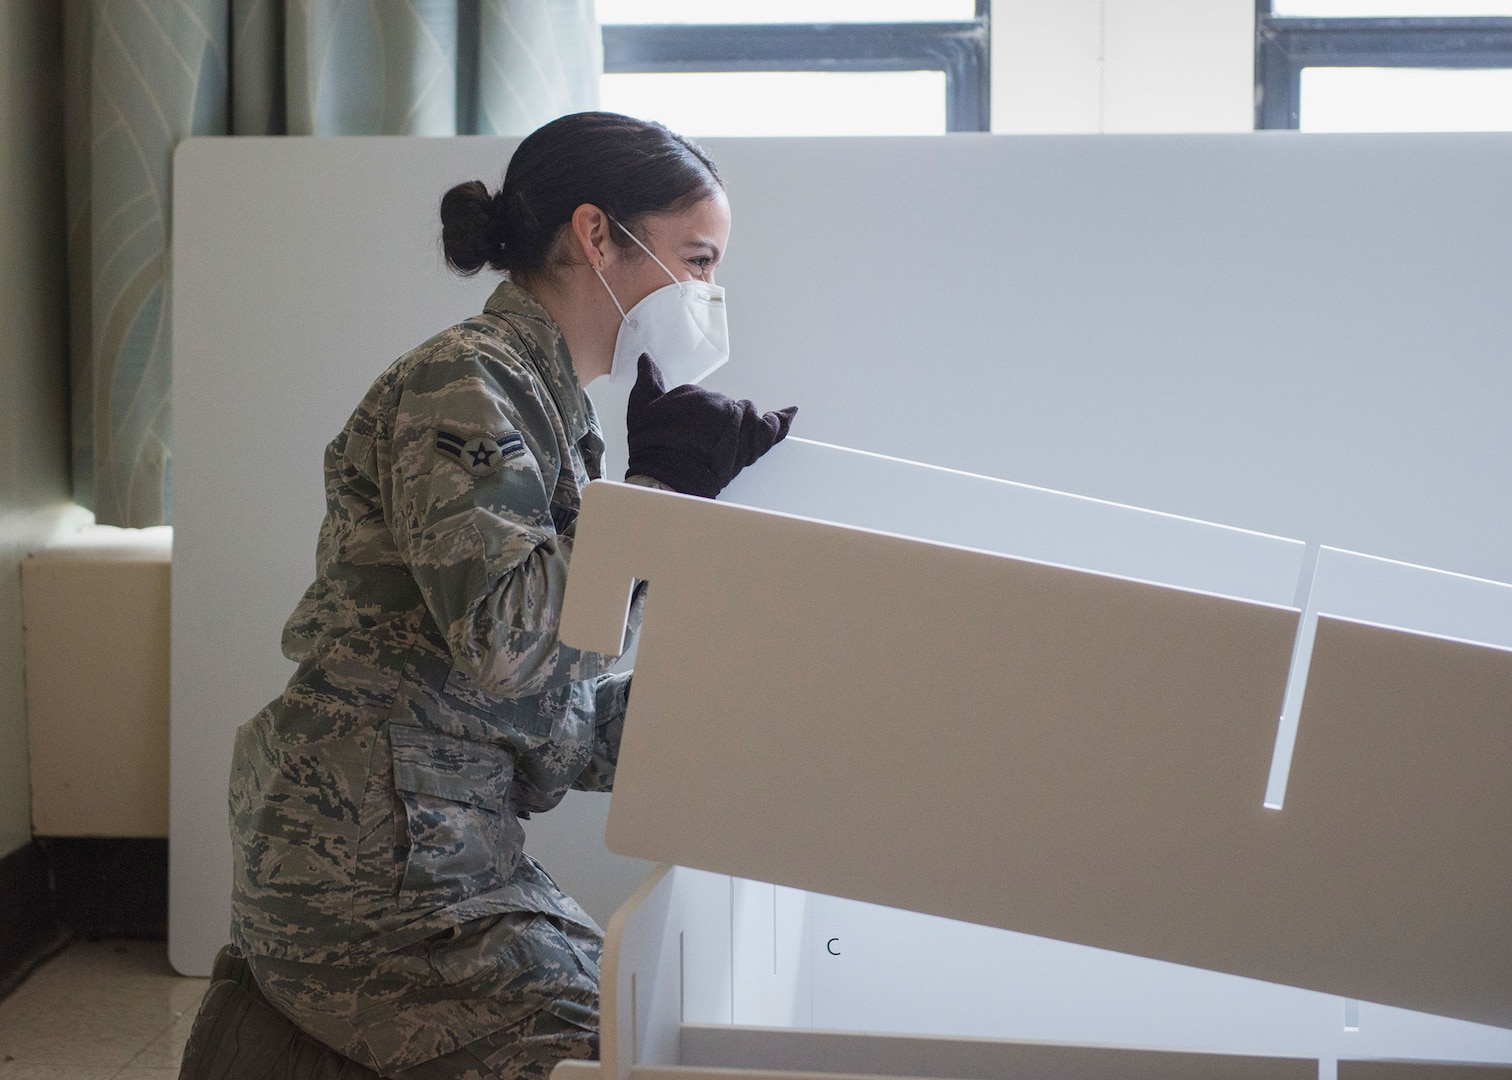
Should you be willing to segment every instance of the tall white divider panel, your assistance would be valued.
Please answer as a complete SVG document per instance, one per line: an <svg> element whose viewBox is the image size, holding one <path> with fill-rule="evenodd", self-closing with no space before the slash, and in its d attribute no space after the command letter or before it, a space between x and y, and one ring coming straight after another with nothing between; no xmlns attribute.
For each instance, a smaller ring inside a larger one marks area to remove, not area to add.
<svg viewBox="0 0 1512 1080"><path fill-rule="evenodd" d="M797 436L1471 575L1511 581L1512 368L1504 354L1512 333L1512 207L1504 197L1512 140L1503 136L1254 137L953 137L934 139L711 141L735 210L730 254L719 278L729 291L735 358L710 384L769 406L798 403ZM224 789L232 730L278 692L292 667L276 653L280 625L312 575L322 450L376 374L406 348L479 307L492 283L449 279L437 253L435 204L451 182L498 178L512 145L507 139L191 140L180 149L175 169L175 542L171 957L182 971L203 972L226 932L229 880ZM530 843L603 922L642 871L580 841L604 821L604 800L582 797L541 820L569 822L553 836L533 828ZM788 494L816 517L873 513L867 527L886 529L891 497L815 476ZM608 429L623 428L618 403L600 397ZM1305 586L1282 600L1303 606Z"/></svg>
<svg viewBox="0 0 1512 1080"><path fill-rule="evenodd" d="M174 197L174 526L181 545L174 567L171 771L170 958L179 971L203 975L228 932L230 868L226 799L232 732L279 692L294 669L279 653L281 626L314 574L315 537L323 511L322 452L378 373L408 347L479 309L491 286L445 274L437 242L436 206L446 186L474 176L496 178L512 144L503 140L295 139L187 140L176 153Z"/></svg>

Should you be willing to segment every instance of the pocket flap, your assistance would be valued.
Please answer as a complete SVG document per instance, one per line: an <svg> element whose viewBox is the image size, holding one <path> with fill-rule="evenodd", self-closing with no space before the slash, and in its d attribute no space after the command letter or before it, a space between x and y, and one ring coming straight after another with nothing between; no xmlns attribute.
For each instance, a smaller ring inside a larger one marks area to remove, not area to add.
<svg viewBox="0 0 1512 1080"><path fill-rule="evenodd" d="M393 756L394 786L400 791L426 795L497 811L507 807L507 793L514 774L514 756L508 749L418 728L390 724L389 733Z"/></svg>

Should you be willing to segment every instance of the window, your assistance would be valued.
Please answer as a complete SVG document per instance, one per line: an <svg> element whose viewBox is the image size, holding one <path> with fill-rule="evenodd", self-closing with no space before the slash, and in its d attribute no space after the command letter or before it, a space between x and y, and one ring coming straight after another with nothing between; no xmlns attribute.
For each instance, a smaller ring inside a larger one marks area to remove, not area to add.
<svg viewBox="0 0 1512 1080"><path fill-rule="evenodd" d="M603 108L659 119L690 135L916 134L989 130L989 0L599 0L606 63L601 95Z"/></svg>
<svg viewBox="0 0 1512 1080"><path fill-rule="evenodd" d="M1257 31L1257 127L1326 131L1447 131L1512 130L1512 0L1285 0L1275 0L1273 11L1262 2Z"/></svg>

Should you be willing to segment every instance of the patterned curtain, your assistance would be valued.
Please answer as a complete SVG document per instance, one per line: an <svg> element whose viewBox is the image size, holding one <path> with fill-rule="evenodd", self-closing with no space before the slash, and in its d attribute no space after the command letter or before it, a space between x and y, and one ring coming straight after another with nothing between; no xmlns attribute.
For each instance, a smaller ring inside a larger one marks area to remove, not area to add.
<svg viewBox="0 0 1512 1080"><path fill-rule="evenodd" d="M171 446L169 307L172 150L189 135L380 135L523 134L556 115L596 106L602 58L593 0L66 0L67 112L72 408L75 497L107 525L146 526L169 522Z"/></svg>

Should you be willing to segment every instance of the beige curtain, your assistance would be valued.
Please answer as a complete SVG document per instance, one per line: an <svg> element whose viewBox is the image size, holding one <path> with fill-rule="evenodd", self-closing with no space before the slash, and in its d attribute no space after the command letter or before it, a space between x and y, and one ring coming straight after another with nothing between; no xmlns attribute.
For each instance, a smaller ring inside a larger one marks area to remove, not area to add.
<svg viewBox="0 0 1512 1080"><path fill-rule="evenodd" d="M169 334L172 151L185 136L238 134L369 135L523 134L556 115L596 106L602 57L592 0L65 0L71 341L75 497L104 523L141 527L171 520L171 358Z"/></svg>

